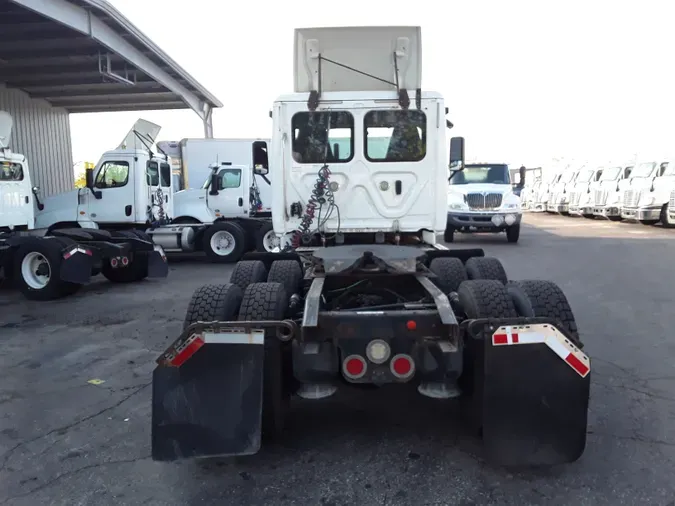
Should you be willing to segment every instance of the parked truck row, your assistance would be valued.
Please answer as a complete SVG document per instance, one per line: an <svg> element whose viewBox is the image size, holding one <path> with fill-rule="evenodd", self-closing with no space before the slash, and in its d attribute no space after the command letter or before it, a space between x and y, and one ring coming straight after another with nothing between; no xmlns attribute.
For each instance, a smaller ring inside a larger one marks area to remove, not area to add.
<svg viewBox="0 0 675 506"><path fill-rule="evenodd" d="M568 165L558 170L549 172L546 177L541 177L526 183L521 196L522 208L535 212L545 212L581 216L589 219L600 218L616 221L638 222L647 225L654 225L659 223L668 228L675 227L675 158L673 159L640 161L629 164L606 164L601 166L579 165Z"/></svg>

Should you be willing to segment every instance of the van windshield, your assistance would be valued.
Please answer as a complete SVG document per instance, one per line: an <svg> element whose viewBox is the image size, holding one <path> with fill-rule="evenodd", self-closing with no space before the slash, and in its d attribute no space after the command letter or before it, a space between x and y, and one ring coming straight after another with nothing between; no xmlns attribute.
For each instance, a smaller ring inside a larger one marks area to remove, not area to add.
<svg viewBox="0 0 675 506"><path fill-rule="evenodd" d="M473 184L511 184L508 166L504 164L470 164L465 166L464 170L456 173L450 180L450 185Z"/></svg>

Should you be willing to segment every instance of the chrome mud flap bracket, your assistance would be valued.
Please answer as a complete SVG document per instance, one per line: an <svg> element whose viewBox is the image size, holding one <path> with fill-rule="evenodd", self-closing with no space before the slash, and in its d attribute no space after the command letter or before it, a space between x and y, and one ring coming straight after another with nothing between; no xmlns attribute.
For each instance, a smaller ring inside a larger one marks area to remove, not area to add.
<svg viewBox="0 0 675 506"><path fill-rule="evenodd" d="M465 366L468 366L469 404L474 420L482 431L483 444L487 459L496 464L508 466L548 466L576 461L585 451L588 407L590 391L590 360L554 320L543 318L513 318L515 319L471 320L463 324L467 332Z"/></svg>
<svg viewBox="0 0 675 506"><path fill-rule="evenodd" d="M243 321L238 322L199 322L189 326L157 361L157 366L153 372L152 389L152 459L160 461L171 461L179 459L203 457L218 457L253 454L260 450L265 329L276 328L278 339L290 340L297 329L293 321Z"/></svg>

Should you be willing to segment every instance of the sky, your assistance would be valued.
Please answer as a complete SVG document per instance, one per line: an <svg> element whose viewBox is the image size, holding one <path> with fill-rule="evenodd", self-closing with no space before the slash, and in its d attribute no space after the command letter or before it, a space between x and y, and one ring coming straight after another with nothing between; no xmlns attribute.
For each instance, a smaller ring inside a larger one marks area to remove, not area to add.
<svg viewBox="0 0 675 506"><path fill-rule="evenodd" d="M370 25L416 25L422 28L423 65L422 88L443 93L454 127L449 134L465 136L467 159L539 166L557 157L598 163L620 162L639 157L675 156L675 67L672 63L675 4L666 0L579 1L469 0L418 0L414 2L371 0L342 0L336 4L302 0L290 2L239 2L235 5L217 0L193 0L181 4L157 0L108 0L225 105L213 113L214 137L271 137L271 121L268 114L275 97L293 91L293 31L295 27ZM74 161L97 161L103 152L116 146L139 116L162 126L158 140L178 140L189 137L203 137L202 121L191 110L71 115Z"/></svg>

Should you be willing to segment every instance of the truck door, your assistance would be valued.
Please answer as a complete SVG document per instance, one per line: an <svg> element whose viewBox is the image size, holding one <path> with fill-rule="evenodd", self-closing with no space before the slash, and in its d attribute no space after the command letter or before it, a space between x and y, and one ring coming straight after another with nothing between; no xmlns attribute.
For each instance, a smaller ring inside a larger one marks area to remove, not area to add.
<svg viewBox="0 0 675 506"><path fill-rule="evenodd" d="M32 229L34 225L33 221L34 213L30 179L25 176L22 164L3 160L0 164L0 228L12 226L20 227L25 226Z"/></svg>
<svg viewBox="0 0 675 506"><path fill-rule="evenodd" d="M218 175L219 188L217 196L209 194L209 207L218 212L225 217L231 217L242 216L248 212L249 187L245 185L242 168L224 167L219 170Z"/></svg>
<svg viewBox="0 0 675 506"><path fill-rule="evenodd" d="M134 210L135 196L134 172L135 164L133 155L116 155L116 157L101 161L94 177L94 190L99 195L98 199L88 191L88 213L92 221L99 223L133 223L136 219Z"/></svg>

